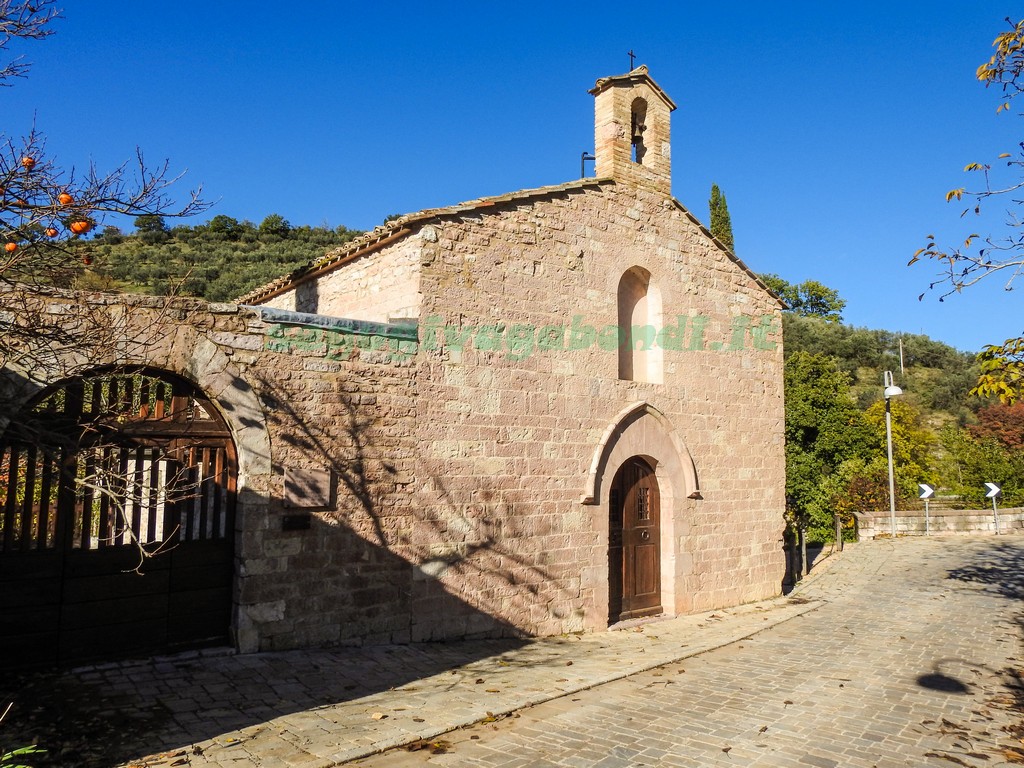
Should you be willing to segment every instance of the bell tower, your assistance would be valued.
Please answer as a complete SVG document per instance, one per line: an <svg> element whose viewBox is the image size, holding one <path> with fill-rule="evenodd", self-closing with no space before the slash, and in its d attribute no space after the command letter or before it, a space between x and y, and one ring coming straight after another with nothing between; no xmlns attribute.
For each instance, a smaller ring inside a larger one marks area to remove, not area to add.
<svg viewBox="0 0 1024 768"><path fill-rule="evenodd" d="M646 66L642 65L626 74L599 79L590 93L595 97L595 141L596 175L600 178L610 178L621 183L647 187L671 196L670 115L677 106L649 75Z"/></svg>

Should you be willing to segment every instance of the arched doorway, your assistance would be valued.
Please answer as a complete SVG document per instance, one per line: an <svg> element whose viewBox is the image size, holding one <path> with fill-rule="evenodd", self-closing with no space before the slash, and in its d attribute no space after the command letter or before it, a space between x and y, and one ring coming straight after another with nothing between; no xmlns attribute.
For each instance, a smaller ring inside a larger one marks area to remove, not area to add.
<svg viewBox="0 0 1024 768"><path fill-rule="evenodd" d="M662 613L661 588L660 495L654 470L644 458L631 457L619 468L611 485L609 503L609 624L628 619Z"/></svg>
<svg viewBox="0 0 1024 768"><path fill-rule="evenodd" d="M234 568L234 523L237 459L229 430L212 405L193 384L170 374L143 368L109 370L66 381L43 392L12 421L0 444L0 667L80 663L229 643Z"/></svg>

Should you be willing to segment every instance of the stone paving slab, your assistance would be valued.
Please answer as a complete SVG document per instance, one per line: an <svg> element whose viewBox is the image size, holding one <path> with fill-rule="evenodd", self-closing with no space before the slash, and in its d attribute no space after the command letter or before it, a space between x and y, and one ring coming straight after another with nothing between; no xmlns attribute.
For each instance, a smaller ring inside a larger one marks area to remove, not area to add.
<svg viewBox="0 0 1024 768"><path fill-rule="evenodd" d="M509 768L544 765L553 768L668 766L759 766L775 768L903 768L907 766L1008 766L1024 764L1024 671L1021 636L1024 619L1024 538L993 536L968 540L904 539L860 545L796 592L819 600L817 609L715 650L520 711L510 718L449 733L436 749L390 752L358 761L359 768L445 768Z"/></svg>
<svg viewBox="0 0 1024 768"><path fill-rule="evenodd" d="M267 728L287 730L291 744L311 756L310 765L326 759L341 763L418 739L429 739L467 724L508 713L732 643L773 624L781 623L814 608L816 603L782 599L752 606L647 624L631 630L539 640L510 651L474 661L402 687L269 721ZM218 759L217 740L199 745L210 760ZM205 764L193 758L192 765Z"/></svg>
<svg viewBox="0 0 1024 768"><path fill-rule="evenodd" d="M80 669L50 683L77 696L103 692L102 716L110 720L138 718L145 729L141 746L110 751L110 761L98 765L324 768L365 758L368 765L420 764L497 766L686 765L698 764L795 766L916 765L927 751L963 759L965 765L986 764L956 751L958 733L976 738L986 722L1007 726L1014 700L1003 684L1019 647L1019 602L1024 596L1024 537L978 537L955 540L882 540L850 546L844 554L825 559L791 596L726 610L641 624L612 632L529 641L488 641L238 655L205 653ZM504 730L527 723L526 742L544 747L543 758L522 748L522 742L466 742L482 728ZM934 676L935 685L968 685L973 698L940 690L920 699L921 684L907 670ZM439 739L459 742L455 755L384 750ZM646 712L648 722L638 743L620 718L624 709ZM807 744L798 754L789 754L782 744ZM596 716L584 722L581 701Z"/></svg>
<svg viewBox="0 0 1024 768"><path fill-rule="evenodd" d="M606 633L573 635L529 641L495 640L237 655L216 651L81 668L58 679L59 686L76 687L77 698L104 697L105 718L135 717L149 729L144 738L149 750L131 751L104 765L283 766L314 768L337 765L565 695L725 645L816 608L815 600L779 598L759 603L679 618L651 621Z"/></svg>
<svg viewBox="0 0 1024 768"><path fill-rule="evenodd" d="M524 642L490 641L327 651L312 651L219 658L174 659L128 669L123 665L78 674L99 674L108 684L129 694L136 685L164 691L158 698L172 713L173 722L153 745L190 766L234 766L238 768L276 764L312 768L337 765L514 711L725 645L814 609L816 601L780 598L752 605L647 623L608 633L564 636ZM319 682L339 676L345 687L377 687L377 691L301 708L301 702L327 699L316 690ZM192 715L197 712L208 728L218 720L225 729L210 738L177 740L194 726ZM205 679L205 697L194 690L174 686L171 681ZM247 717L256 722L246 727L232 728ZM150 759L140 764L161 765L161 759ZM210 707L211 697L220 701L220 707ZM255 699L265 706L246 706Z"/></svg>

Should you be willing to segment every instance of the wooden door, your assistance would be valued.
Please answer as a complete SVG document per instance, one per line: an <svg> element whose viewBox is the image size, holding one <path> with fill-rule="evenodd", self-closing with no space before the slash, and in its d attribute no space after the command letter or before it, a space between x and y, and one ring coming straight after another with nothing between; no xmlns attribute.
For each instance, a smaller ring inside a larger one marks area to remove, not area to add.
<svg viewBox="0 0 1024 768"><path fill-rule="evenodd" d="M610 494L609 561L609 623L637 617L654 615L662 612L660 574L660 497L654 471L647 462L639 458L631 458L619 469L613 482Z"/></svg>

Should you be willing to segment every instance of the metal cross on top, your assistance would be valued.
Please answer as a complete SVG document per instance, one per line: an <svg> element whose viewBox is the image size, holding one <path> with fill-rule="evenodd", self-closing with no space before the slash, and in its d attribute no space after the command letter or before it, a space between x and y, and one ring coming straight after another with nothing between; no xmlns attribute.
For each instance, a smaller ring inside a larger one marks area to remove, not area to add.
<svg viewBox="0 0 1024 768"><path fill-rule="evenodd" d="M630 58L630 71L634 70L634 63L636 56L632 49L627 53Z"/></svg>

